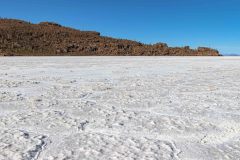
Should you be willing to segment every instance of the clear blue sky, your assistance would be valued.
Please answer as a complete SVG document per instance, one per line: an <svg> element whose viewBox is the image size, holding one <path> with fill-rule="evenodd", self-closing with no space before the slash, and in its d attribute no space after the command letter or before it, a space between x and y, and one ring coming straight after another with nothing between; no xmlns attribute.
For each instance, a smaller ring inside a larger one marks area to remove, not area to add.
<svg viewBox="0 0 240 160"><path fill-rule="evenodd" d="M73 27L82 30L93 30L101 32L104 35L119 38L125 38L140 41L146 43L166 42L171 46L180 46L189 45L192 47L203 46L207 46L215 48L225 54L229 53L240 54L240 0L0 0L0 17L23 19L35 23L43 21L52 21L57 22L63 25Z"/></svg>

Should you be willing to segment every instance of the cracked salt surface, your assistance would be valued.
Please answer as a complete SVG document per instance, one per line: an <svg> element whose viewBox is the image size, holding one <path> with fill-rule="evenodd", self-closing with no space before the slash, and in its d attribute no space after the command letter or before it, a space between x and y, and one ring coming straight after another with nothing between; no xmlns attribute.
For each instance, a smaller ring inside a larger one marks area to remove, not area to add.
<svg viewBox="0 0 240 160"><path fill-rule="evenodd" d="M240 75L240 58L228 57L11 57L7 58L0 58L0 160L41 160L88 159L92 160L113 159L172 159L176 160L201 159L207 160L218 159L240 159Z"/></svg>

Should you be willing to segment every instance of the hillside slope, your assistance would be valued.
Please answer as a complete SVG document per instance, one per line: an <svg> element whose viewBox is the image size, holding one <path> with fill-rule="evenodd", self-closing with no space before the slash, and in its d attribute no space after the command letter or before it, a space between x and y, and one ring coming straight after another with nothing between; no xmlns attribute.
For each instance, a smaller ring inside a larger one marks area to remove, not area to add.
<svg viewBox="0 0 240 160"><path fill-rule="evenodd" d="M187 46L188 47L168 47L167 44L162 43L158 43L153 45L148 45L133 41L120 39L116 39L108 37L101 36L99 32L85 31L81 31L70 28L64 27L58 24L49 22L43 22L38 24L34 24L27 22L19 20L9 19L0 19L0 56L64 56L62 55L85 56L93 55L100 56L128 56L138 56L142 55L147 56L218 56L220 55L218 51L210 48L200 47L195 50L191 49Z"/></svg>

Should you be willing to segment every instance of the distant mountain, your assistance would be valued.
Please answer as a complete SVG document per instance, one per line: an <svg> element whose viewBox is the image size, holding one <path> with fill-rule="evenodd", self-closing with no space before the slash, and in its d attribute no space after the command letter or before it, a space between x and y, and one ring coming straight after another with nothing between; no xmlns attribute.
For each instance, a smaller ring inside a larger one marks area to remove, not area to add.
<svg viewBox="0 0 240 160"><path fill-rule="evenodd" d="M224 56L240 56L240 54L224 54Z"/></svg>
<svg viewBox="0 0 240 160"><path fill-rule="evenodd" d="M50 22L43 22L38 24L34 24L20 20L10 19L0 19L0 56L63 56L67 55L72 56L132 56L220 56L219 52L216 50L204 47L200 47L195 50L187 46L185 47L168 47L168 45L164 43L158 43L153 45L149 45L134 41L121 39L117 39L108 37L101 36L99 32L89 31L82 31L62 26L58 24Z"/></svg>

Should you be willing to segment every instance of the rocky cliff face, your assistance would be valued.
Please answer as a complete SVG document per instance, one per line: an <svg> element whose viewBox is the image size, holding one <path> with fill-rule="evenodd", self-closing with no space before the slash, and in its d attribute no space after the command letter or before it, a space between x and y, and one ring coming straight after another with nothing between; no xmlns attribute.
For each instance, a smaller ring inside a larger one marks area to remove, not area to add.
<svg viewBox="0 0 240 160"><path fill-rule="evenodd" d="M168 47L167 44L162 43L158 43L153 45L148 45L133 41L120 39L116 39L108 37L101 36L99 32L85 31L81 31L70 28L64 27L58 24L49 22L43 22L38 24L34 24L27 22L19 20L7 19L0 19L0 56L57 56L66 55L81 56L85 55L110 56L128 56L138 56L142 55L147 56L218 56L220 55L218 51L213 49L201 47L195 50L188 47Z"/></svg>

